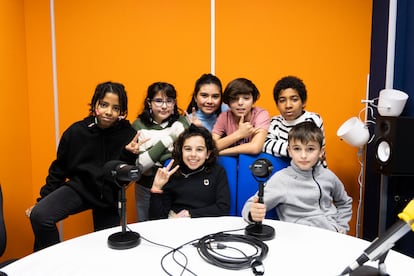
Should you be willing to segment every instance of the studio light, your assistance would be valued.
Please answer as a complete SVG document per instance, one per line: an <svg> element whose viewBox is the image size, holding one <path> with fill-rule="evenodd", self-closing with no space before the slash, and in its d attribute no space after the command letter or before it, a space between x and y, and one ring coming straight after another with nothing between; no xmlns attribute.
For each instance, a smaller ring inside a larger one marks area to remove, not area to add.
<svg viewBox="0 0 414 276"><path fill-rule="evenodd" d="M361 147L365 145L369 140L369 136L370 136L368 128L358 117L352 117L341 125L337 132L337 136L339 137L350 145L356 147Z"/></svg>
<svg viewBox="0 0 414 276"><path fill-rule="evenodd" d="M365 165L365 146L374 140L374 149L376 162L381 166L384 166L389 163L392 156L392 146L388 140L381 137L375 137L375 135L370 135L368 125L369 123L376 124L373 108L376 108L379 115L391 117L397 117L402 113L409 95L396 89L384 89L379 92L379 97L372 100L361 100L361 103L365 103L365 107L359 112L358 116L352 117L342 124L337 131L337 136L351 146L359 148L358 153L358 159L361 167L358 181L360 188L358 210L357 215L356 236L360 238L360 226L362 207L362 196L364 183ZM365 112L365 119L361 120L361 113ZM374 120L368 120L369 115ZM384 128L384 123L379 127ZM387 129L382 132L388 133ZM376 106L375 101L379 101Z"/></svg>
<svg viewBox="0 0 414 276"><path fill-rule="evenodd" d="M378 104L377 108L378 112L381 116L387 116L396 117L400 116L405 106L408 96L406 93L396 89L384 89L379 92Z"/></svg>

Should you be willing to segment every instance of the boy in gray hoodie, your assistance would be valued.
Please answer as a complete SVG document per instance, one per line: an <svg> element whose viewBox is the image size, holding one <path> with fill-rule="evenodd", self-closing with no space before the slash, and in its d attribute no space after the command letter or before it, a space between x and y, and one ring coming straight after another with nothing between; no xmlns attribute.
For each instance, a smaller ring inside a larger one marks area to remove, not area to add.
<svg viewBox="0 0 414 276"><path fill-rule="evenodd" d="M352 198L347 195L343 184L334 173L319 162L324 155L323 141L324 137L320 128L314 122L306 121L295 125L290 131L288 137L288 147L289 155L292 159L290 166L275 173L267 182L264 188L263 203L259 203L257 194L251 197L245 204L242 211L243 218L250 223L262 221L265 217L266 211L275 208L280 220L323 228L346 234L349 230L349 222L352 216Z"/></svg>

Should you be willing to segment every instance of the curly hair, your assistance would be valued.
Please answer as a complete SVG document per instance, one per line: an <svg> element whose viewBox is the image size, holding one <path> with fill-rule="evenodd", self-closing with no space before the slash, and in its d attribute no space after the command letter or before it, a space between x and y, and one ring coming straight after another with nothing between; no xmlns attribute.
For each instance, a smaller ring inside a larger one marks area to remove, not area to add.
<svg viewBox="0 0 414 276"><path fill-rule="evenodd" d="M210 152L209 156L205 162L206 167L212 167L215 163L217 159L218 155L218 151L215 143L209 130L204 127L198 127L194 125L190 125L190 127L180 134L176 141L174 143L174 147L172 153L172 157L174 160L174 165L180 165L180 168L184 164L182 156L182 150L184 143L188 138L196 136L200 136L204 139L206 148Z"/></svg>
<svg viewBox="0 0 414 276"><path fill-rule="evenodd" d="M89 115L92 116L94 115L95 109L96 104L100 101L105 97L106 93L112 93L118 95L119 101L120 110L120 114L119 115L124 117L125 119L126 117L128 112L127 108L128 106L127 93L123 84L115 82L108 81L103 83L98 84L92 97L90 104Z"/></svg>
<svg viewBox="0 0 414 276"><path fill-rule="evenodd" d="M300 78L293 76L286 76L277 81L273 90L274 101L278 104L279 96L281 92L281 91L289 88L293 89L297 91L302 102L303 103L305 103L307 99L307 92L306 87L302 80Z"/></svg>

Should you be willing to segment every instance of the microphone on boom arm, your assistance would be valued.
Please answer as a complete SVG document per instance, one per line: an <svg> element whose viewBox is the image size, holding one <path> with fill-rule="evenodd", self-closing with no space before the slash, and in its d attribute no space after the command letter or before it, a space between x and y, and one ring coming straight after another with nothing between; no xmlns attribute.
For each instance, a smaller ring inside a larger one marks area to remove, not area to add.
<svg viewBox="0 0 414 276"><path fill-rule="evenodd" d="M251 170L254 177L258 182L258 202L263 204L264 187L264 183L269 177L273 169L273 165L269 160L264 158L260 158L255 161L250 167L250 171ZM263 225L262 222L256 222L253 224L248 225L245 229L245 234L248 235L253 236L261 240L268 240L273 239L275 235L275 231L273 227L267 225Z"/></svg>
<svg viewBox="0 0 414 276"><path fill-rule="evenodd" d="M105 176L112 178L117 186L121 188L121 193L119 199L119 204L121 216L121 223L122 231L112 234L108 238L108 246L113 249L128 249L137 246L140 242L140 234L135 232L126 230L126 199L125 190L127 185L132 181L138 181L140 178L144 168L140 164L136 166L128 164L122 161L118 160L112 160L105 163L104 168Z"/></svg>
<svg viewBox="0 0 414 276"><path fill-rule="evenodd" d="M373 261L380 260L380 262L384 262L386 255L390 249L394 246L396 242L411 230L414 231L414 199L412 199L398 216L401 219L393 225L382 235L374 240L369 247L365 249L363 253L358 257L356 261L347 267L345 269L340 275L345 275L350 274L352 275L355 270L355 274L360 270L362 271L365 267L367 271L372 267L366 267L362 265L368 261ZM366 272L360 272L363 273L368 273Z"/></svg>

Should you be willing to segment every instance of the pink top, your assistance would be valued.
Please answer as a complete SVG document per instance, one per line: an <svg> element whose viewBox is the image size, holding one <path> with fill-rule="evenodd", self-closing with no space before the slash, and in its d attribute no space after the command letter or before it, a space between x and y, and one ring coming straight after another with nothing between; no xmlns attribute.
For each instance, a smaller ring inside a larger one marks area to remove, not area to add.
<svg viewBox="0 0 414 276"><path fill-rule="evenodd" d="M230 109L224 112L221 112L213 128L212 133L219 135L221 137L223 137L234 132L234 131L238 130L238 126L239 122L235 120L235 118L232 113ZM263 129L267 132L270 124L270 116L267 110L259 107L253 107L251 111L250 122L253 126L253 127ZM247 137L237 142L233 146L241 144L250 142L253 137Z"/></svg>

